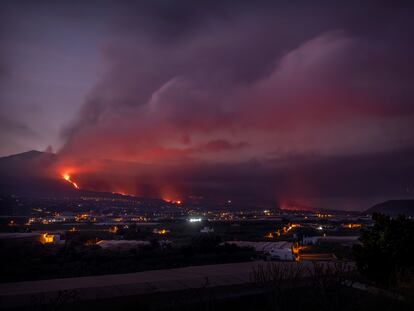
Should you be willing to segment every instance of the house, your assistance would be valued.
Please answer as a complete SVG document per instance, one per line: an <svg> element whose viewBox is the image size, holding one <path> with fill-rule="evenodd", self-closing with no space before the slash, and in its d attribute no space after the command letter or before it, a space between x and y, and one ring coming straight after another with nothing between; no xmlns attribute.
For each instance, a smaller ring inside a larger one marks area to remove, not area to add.
<svg viewBox="0 0 414 311"><path fill-rule="evenodd" d="M165 235L171 232L169 231L171 230L165 229L159 229L155 228L154 230L153 228L153 233L156 234L161 235Z"/></svg>
<svg viewBox="0 0 414 311"><path fill-rule="evenodd" d="M308 237L303 237L303 245L313 245L317 244L321 242L333 243L337 243L342 245L345 246L351 246L351 247L356 244L360 244L359 237L360 236L312 236Z"/></svg>
<svg viewBox="0 0 414 311"><path fill-rule="evenodd" d="M294 260L294 256L292 252L293 243L288 241L268 242L261 242L239 241L228 241L225 243L236 245L240 247L250 247L254 248L256 252L260 253L269 257L269 259L281 260L285 261L290 261Z"/></svg>
<svg viewBox="0 0 414 311"><path fill-rule="evenodd" d="M320 236L308 236L310 237L304 236L302 241L303 245L314 245L318 243Z"/></svg>
<svg viewBox="0 0 414 311"><path fill-rule="evenodd" d="M204 233L208 234L209 233L213 233L214 231L214 229L209 227L205 227L201 229L200 232L200 233Z"/></svg>
<svg viewBox="0 0 414 311"><path fill-rule="evenodd" d="M53 234L45 233L40 235L39 240L42 244L56 244L60 243L61 239L59 234Z"/></svg>
<svg viewBox="0 0 414 311"><path fill-rule="evenodd" d="M299 256L299 260L302 261L333 261L337 260L337 258L334 253L309 253L307 254L300 254Z"/></svg>
<svg viewBox="0 0 414 311"><path fill-rule="evenodd" d="M125 250L142 247L145 246L149 246L151 243L149 241L131 240L102 240L96 243L97 246L98 244L101 248L106 249L114 249Z"/></svg>
<svg viewBox="0 0 414 311"><path fill-rule="evenodd" d="M361 244L361 242L359 240L359 236L323 236L319 237L319 242L331 243L335 243L340 244L343 246L352 247L352 246L357 244Z"/></svg>
<svg viewBox="0 0 414 311"><path fill-rule="evenodd" d="M294 259L294 257L290 248L275 248L270 250L269 250L268 254L270 257L270 259L276 260L289 261L293 261Z"/></svg>

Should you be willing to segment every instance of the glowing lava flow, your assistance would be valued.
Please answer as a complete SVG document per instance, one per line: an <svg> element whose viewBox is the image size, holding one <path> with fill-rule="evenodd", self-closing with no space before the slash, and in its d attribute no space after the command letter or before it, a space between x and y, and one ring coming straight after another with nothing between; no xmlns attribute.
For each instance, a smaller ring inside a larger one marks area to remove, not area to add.
<svg viewBox="0 0 414 311"><path fill-rule="evenodd" d="M64 180L65 180L70 183L77 189L79 189L79 185L78 187L77 183L73 182L71 179L69 174L68 173L64 173L62 176Z"/></svg>
<svg viewBox="0 0 414 311"><path fill-rule="evenodd" d="M164 198L163 199L165 202L177 205L179 205L183 204L183 201L181 200L175 200Z"/></svg>

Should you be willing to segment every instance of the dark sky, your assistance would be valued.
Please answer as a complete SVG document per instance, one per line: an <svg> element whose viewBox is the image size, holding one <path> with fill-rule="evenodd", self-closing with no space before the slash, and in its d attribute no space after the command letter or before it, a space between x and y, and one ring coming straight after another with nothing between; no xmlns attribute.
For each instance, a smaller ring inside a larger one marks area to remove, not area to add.
<svg viewBox="0 0 414 311"><path fill-rule="evenodd" d="M414 13L412 1L151 1L1 1L0 10L0 155L52 147L85 185L108 189L126 188L130 192L140 194L155 192L175 196L191 195L250 196L284 199L393 197L412 196L414 191L414 61Z"/></svg>

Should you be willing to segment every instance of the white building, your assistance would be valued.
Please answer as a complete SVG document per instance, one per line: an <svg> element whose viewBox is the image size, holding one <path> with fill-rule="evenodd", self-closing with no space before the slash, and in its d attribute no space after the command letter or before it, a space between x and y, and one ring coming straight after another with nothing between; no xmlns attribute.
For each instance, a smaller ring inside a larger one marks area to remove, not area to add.
<svg viewBox="0 0 414 311"><path fill-rule="evenodd" d="M61 241L60 236L61 235L57 234L44 233L39 236L39 241L43 244L59 244Z"/></svg>
<svg viewBox="0 0 414 311"><path fill-rule="evenodd" d="M102 240L96 243L103 249L119 249L123 250L142 247L143 246L147 246L151 244L149 241L131 240Z"/></svg>
<svg viewBox="0 0 414 311"><path fill-rule="evenodd" d="M285 261L293 261L294 259L294 257L290 248L280 248L282 249L274 248L276 249L272 249L267 253L269 254L271 259L273 259Z"/></svg>
<svg viewBox="0 0 414 311"><path fill-rule="evenodd" d="M293 243L288 241L270 242L261 242L239 241L228 241L225 243L236 245L240 247L251 247L255 249L255 251L270 256L270 259L273 259L290 261L294 260L294 255L293 257L292 251Z"/></svg>
<svg viewBox="0 0 414 311"><path fill-rule="evenodd" d="M200 233L204 233L208 234L209 233L213 233L214 231L214 229L209 227L205 227L201 229L200 232Z"/></svg>
<svg viewBox="0 0 414 311"><path fill-rule="evenodd" d="M303 237L302 243L304 244L302 245L314 245L318 243L320 236L311 236L307 237Z"/></svg>

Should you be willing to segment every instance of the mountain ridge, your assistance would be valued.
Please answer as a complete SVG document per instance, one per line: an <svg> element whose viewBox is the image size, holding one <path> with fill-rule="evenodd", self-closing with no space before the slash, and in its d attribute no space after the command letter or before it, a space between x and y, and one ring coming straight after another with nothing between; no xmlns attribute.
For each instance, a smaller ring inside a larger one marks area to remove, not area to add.
<svg viewBox="0 0 414 311"><path fill-rule="evenodd" d="M388 200L377 204L366 210L365 213L369 214L376 213L380 213L387 214L392 216L396 216L400 214L404 214L408 216L414 216L414 199L404 199L400 200Z"/></svg>

